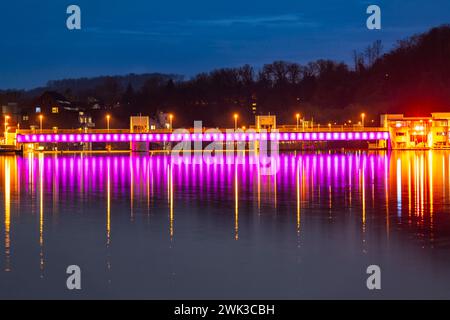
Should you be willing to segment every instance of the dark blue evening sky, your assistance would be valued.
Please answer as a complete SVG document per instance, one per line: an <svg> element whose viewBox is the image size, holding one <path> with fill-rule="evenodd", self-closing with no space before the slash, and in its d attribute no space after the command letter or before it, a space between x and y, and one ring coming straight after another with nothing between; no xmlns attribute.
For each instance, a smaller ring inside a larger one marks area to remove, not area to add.
<svg viewBox="0 0 450 320"><path fill-rule="evenodd" d="M313 1L293 0L179 0L165 1L143 0L79 0L67 1L5 0L0 2L0 88L29 88L46 84L46 80L87 76L153 72L179 73L189 77L200 71L207 71L219 67L232 67L248 63L256 67L277 60L284 60L302 63L322 58L351 62L352 49L361 50L376 39L382 39L385 49L391 49L395 41L450 21L450 1L446 0L391 0L387 1L339 0L317 0ZM382 9L382 31L369 31L366 27L366 9L369 4L379 4ZM66 7L71 4L80 5L82 12L82 31L69 31L66 27Z"/></svg>

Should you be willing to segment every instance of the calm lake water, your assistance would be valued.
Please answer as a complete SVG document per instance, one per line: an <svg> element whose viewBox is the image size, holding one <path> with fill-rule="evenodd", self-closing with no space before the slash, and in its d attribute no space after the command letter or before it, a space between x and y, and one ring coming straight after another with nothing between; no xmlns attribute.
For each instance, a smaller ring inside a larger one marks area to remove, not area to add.
<svg viewBox="0 0 450 320"><path fill-rule="evenodd" d="M0 298L191 298L195 299L262 298L450 298L450 152L353 152L314 154L280 154L278 174L271 176L262 175L258 165L251 164L247 157L244 164L177 164L165 155L68 155L0 156ZM369 291L366 286L366 268L373 264L380 265L382 274L382 291ZM66 268L70 265L79 265L82 273L82 291L66 290Z"/></svg>

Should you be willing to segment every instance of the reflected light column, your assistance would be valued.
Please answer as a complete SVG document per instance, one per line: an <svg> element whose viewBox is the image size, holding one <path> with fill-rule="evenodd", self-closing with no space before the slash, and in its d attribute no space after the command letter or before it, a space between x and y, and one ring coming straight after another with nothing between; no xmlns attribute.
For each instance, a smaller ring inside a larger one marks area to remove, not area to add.
<svg viewBox="0 0 450 320"><path fill-rule="evenodd" d="M106 226L106 230L107 242L106 240L107 259L106 263L107 265L108 277L111 270L111 262L109 250L111 241L111 187L111 177L110 158L108 158L107 161L107 207ZM109 277L108 279L108 283L111 283L111 279Z"/></svg>
<svg viewBox="0 0 450 320"><path fill-rule="evenodd" d="M150 179L150 168L149 168L151 159L147 164L146 171L146 179L147 203L147 213L150 214Z"/></svg>
<svg viewBox="0 0 450 320"><path fill-rule="evenodd" d="M361 180L361 185L362 203L362 219L363 227L365 230L366 216L366 201L365 178L365 163L363 160L363 166L360 170L361 177L360 182Z"/></svg>
<svg viewBox="0 0 450 320"><path fill-rule="evenodd" d="M425 207L425 164L424 155L422 154L420 158L420 203L420 209L422 222L423 222L423 218Z"/></svg>
<svg viewBox="0 0 450 320"><path fill-rule="evenodd" d="M352 173L353 156L348 156L348 185L349 196L348 198L350 208L352 204L352 185L353 171Z"/></svg>
<svg viewBox="0 0 450 320"><path fill-rule="evenodd" d="M237 169L238 165L236 163L235 166L235 178L234 176L235 184L234 186L235 190L235 240L238 240L239 236L238 234L239 228L239 224L238 205L238 173Z"/></svg>
<svg viewBox="0 0 450 320"><path fill-rule="evenodd" d="M428 154L428 166L429 190L428 194L429 196L430 226L430 240L433 246L434 238L434 198L433 191L434 193L433 182L433 151L429 151Z"/></svg>
<svg viewBox="0 0 450 320"><path fill-rule="evenodd" d="M129 160L130 180L130 221L133 222L134 220L134 173L133 158L131 155L128 160Z"/></svg>
<svg viewBox="0 0 450 320"><path fill-rule="evenodd" d="M272 175L274 180L274 208L277 209L277 172L275 171L276 172Z"/></svg>
<svg viewBox="0 0 450 320"><path fill-rule="evenodd" d="M5 272L11 271L10 262L10 250L11 246L10 237L10 196L11 188L10 190L11 185L10 164L10 159L5 157L5 216L4 220L5 232Z"/></svg>
<svg viewBox="0 0 450 320"><path fill-rule="evenodd" d="M173 241L174 233L174 215L173 196L173 168L171 162L168 166L169 180L168 178L169 190L168 189L169 193L168 192L169 198L169 208L170 232L170 237L171 241Z"/></svg>
<svg viewBox="0 0 450 320"><path fill-rule="evenodd" d="M414 173L415 171L414 178L414 186L415 202L414 200L415 206L415 211L414 209L415 216L419 216L420 196L419 197L420 192L419 188L420 182L419 184L420 171L419 173L418 155L415 155L414 158Z"/></svg>
<svg viewBox="0 0 450 320"><path fill-rule="evenodd" d="M111 213L111 181L110 162L108 157L107 164L107 219L106 223L107 239L107 245L108 247L110 243L111 218L110 220L111 217L110 215Z"/></svg>
<svg viewBox="0 0 450 320"><path fill-rule="evenodd" d="M58 212L59 206L59 171L58 160L58 156L55 154L53 158L53 162L54 168L52 168L53 170L52 192L53 198L52 196L53 202L53 212Z"/></svg>
<svg viewBox="0 0 450 320"><path fill-rule="evenodd" d="M387 155L386 154L384 161L384 174L385 192L385 196L386 216L386 227L387 237L389 240L390 226L390 219L389 214L390 216L389 209L389 180L388 165L388 161L390 161L390 157L389 160Z"/></svg>
<svg viewBox="0 0 450 320"><path fill-rule="evenodd" d="M301 220L300 203L301 205L300 188L300 163L299 161L297 168L296 180L297 194L297 234L300 235Z"/></svg>
<svg viewBox="0 0 450 320"><path fill-rule="evenodd" d="M366 185L365 177L366 163L364 158L362 161L362 168L359 169L361 177L360 176L361 189L360 187L361 192L362 210L362 234L363 240L362 238L363 244L363 252L366 253L365 245L366 245L365 233L366 229L366 192L365 183Z"/></svg>
<svg viewBox="0 0 450 320"><path fill-rule="evenodd" d="M429 151L428 154L428 167L429 173L428 171L429 181L429 198L430 212L430 216L432 222L434 210L434 198L433 191L434 193L433 182L433 151Z"/></svg>
<svg viewBox="0 0 450 320"><path fill-rule="evenodd" d="M411 178L412 180L411 173L411 159L410 157L406 158L408 159L408 209L409 223L411 222L412 206L412 193Z"/></svg>
<svg viewBox="0 0 450 320"><path fill-rule="evenodd" d="M400 156L397 160L397 171L396 175L397 185L397 204L398 216L401 217L402 209L402 162Z"/></svg>
<svg viewBox="0 0 450 320"><path fill-rule="evenodd" d="M44 268L45 264L44 253L43 246L44 248L44 213L43 194L44 190L43 189L44 164L44 157L41 152L39 155L39 233L40 255L40 273L41 271L40 277L43 278L44 276Z"/></svg>
<svg viewBox="0 0 450 320"><path fill-rule="evenodd" d="M261 215L261 175L260 164L258 161L257 168L257 199L258 211L258 215Z"/></svg>

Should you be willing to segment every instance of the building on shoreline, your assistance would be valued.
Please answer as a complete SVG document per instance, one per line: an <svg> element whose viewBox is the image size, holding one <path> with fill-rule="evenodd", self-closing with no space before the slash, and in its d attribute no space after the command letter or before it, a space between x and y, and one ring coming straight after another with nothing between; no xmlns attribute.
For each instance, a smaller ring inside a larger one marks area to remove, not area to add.
<svg viewBox="0 0 450 320"><path fill-rule="evenodd" d="M389 130L391 138L391 147L394 149L431 149L450 148L450 134L449 130L450 126L450 113L432 113L430 117L406 117L402 114L385 114L381 115L381 126Z"/></svg>
<svg viewBox="0 0 450 320"><path fill-rule="evenodd" d="M47 129L52 128L91 129L96 126L88 109L80 107L77 103L74 103L64 96L54 91L46 91L32 102L30 106L21 108L21 114L17 122L22 129L35 128L40 128L41 124Z"/></svg>

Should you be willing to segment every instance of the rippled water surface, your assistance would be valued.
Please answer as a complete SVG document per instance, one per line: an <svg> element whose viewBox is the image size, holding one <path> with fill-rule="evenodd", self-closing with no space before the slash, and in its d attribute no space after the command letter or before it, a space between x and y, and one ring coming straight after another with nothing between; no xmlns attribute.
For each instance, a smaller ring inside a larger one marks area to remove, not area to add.
<svg viewBox="0 0 450 320"><path fill-rule="evenodd" d="M407 152L379 153L357 152L342 154L280 154L277 175L267 176L247 157L242 164L186 164L173 162L168 155L68 155L0 156L0 298L289 298L450 298L450 152ZM366 289L366 267L373 264L380 265L382 272L382 290L375 292ZM82 269L82 290L77 292L66 290L66 267L77 264Z"/></svg>

